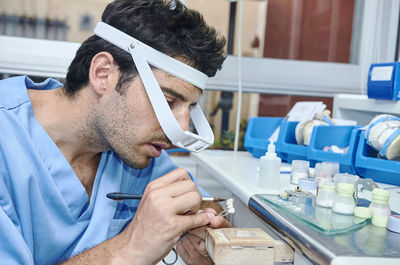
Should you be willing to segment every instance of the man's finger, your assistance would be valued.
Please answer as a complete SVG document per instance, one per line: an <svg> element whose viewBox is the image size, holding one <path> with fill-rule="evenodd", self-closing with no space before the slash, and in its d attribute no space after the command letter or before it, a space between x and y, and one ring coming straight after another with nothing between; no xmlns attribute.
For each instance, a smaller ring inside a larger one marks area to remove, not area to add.
<svg viewBox="0 0 400 265"><path fill-rule="evenodd" d="M191 230L199 227L209 225L212 220L215 216L214 214L210 213L200 213L202 214L188 215L184 215L178 216L177 220L182 226L180 227L186 231Z"/></svg>
<svg viewBox="0 0 400 265"><path fill-rule="evenodd" d="M164 188L164 194L169 196L173 198L178 197L186 193L193 192L193 191L198 193L199 195L200 193L197 187L193 181L191 180L183 180L185 181L180 181L173 183L169 185Z"/></svg>
<svg viewBox="0 0 400 265"><path fill-rule="evenodd" d="M153 181L147 186L146 190L152 190L161 188L169 185L175 182L187 180L191 180L191 179L188 173L185 169L181 168L178 168Z"/></svg>
<svg viewBox="0 0 400 265"><path fill-rule="evenodd" d="M198 246L198 242L192 242L191 240L187 239L188 240L184 240L177 245L177 249L179 253L187 254L187 258L186 262L190 262L187 264L200 264L209 265L214 264L211 259L206 250L204 240L199 240L202 242L202 246Z"/></svg>
<svg viewBox="0 0 400 265"><path fill-rule="evenodd" d="M191 191L174 198L171 202L171 203L175 204L173 206L176 214L183 214L189 212L193 213L197 213L200 207L202 197L198 191Z"/></svg>
<svg viewBox="0 0 400 265"><path fill-rule="evenodd" d="M207 208L202 211L208 213L213 213L217 216L216 217L212 219L209 226L212 228L217 228L232 227L232 226L224 217L217 215L215 209L211 208Z"/></svg>
<svg viewBox="0 0 400 265"><path fill-rule="evenodd" d="M220 216L214 216L216 217L212 219L209 226L212 228L221 228L228 227L225 225L227 221L226 220L224 217ZM231 226L227 226L229 227L231 227ZM228 223L230 224L229 221Z"/></svg>

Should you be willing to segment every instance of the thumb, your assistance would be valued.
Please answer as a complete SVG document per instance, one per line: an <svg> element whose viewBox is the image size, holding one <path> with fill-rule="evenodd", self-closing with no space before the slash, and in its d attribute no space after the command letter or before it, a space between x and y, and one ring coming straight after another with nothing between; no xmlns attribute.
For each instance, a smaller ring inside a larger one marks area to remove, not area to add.
<svg viewBox="0 0 400 265"><path fill-rule="evenodd" d="M185 220L184 222L185 228L186 231L199 227L209 225L215 217L216 217L214 213L210 213L204 212L202 213L191 215L189 215L181 216L186 219Z"/></svg>

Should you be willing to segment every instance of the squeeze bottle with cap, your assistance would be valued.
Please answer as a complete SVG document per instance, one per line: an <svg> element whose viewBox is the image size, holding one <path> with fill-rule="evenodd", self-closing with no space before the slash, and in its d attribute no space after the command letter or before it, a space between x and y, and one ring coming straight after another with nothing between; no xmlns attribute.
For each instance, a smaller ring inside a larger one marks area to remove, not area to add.
<svg viewBox="0 0 400 265"><path fill-rule="evenodd" d="M268 146L268 150L266 154L260 158L259 164L260 168L258 185L260 189L261 188L270 190L272 194L273 193L279 194L280 180L280 175L281 159L277 155L275 151L275 146L272 140Z"/></svg>

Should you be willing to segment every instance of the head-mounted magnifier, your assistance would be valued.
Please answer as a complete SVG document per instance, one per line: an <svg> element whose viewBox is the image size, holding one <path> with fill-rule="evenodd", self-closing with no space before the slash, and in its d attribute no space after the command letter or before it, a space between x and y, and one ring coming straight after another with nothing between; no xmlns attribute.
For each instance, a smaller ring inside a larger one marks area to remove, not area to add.
<svg viewBox="0 0 400 265"><path fill-rule="evenodd" d="M120 48L125 51L130 53L143 83L146 91L156 115L158 121L163 131L173 144L177 146L194 152L198 152L213 144L214 136L210 126L200 107L197 103L190 109L190 116L198 135L188 131L183 131L173 114L151 69L149 64L174 76L194 85L202 90L204 90L208 77L203 73L167 55L160 52L117 29L105 23L99 22L94 31L96 35Z"/></svg>

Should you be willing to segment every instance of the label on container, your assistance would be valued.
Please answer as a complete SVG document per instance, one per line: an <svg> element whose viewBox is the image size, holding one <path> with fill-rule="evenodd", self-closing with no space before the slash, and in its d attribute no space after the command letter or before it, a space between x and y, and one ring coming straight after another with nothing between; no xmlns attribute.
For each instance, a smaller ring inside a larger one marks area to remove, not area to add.
<svg viewBox="0 0 400 265"><path fill-rule="evenodd" d="M371 72L371 81L390 81L391 79L392 74L393 70L393 66L380 66L378 67L374 67Z"/></svg>

